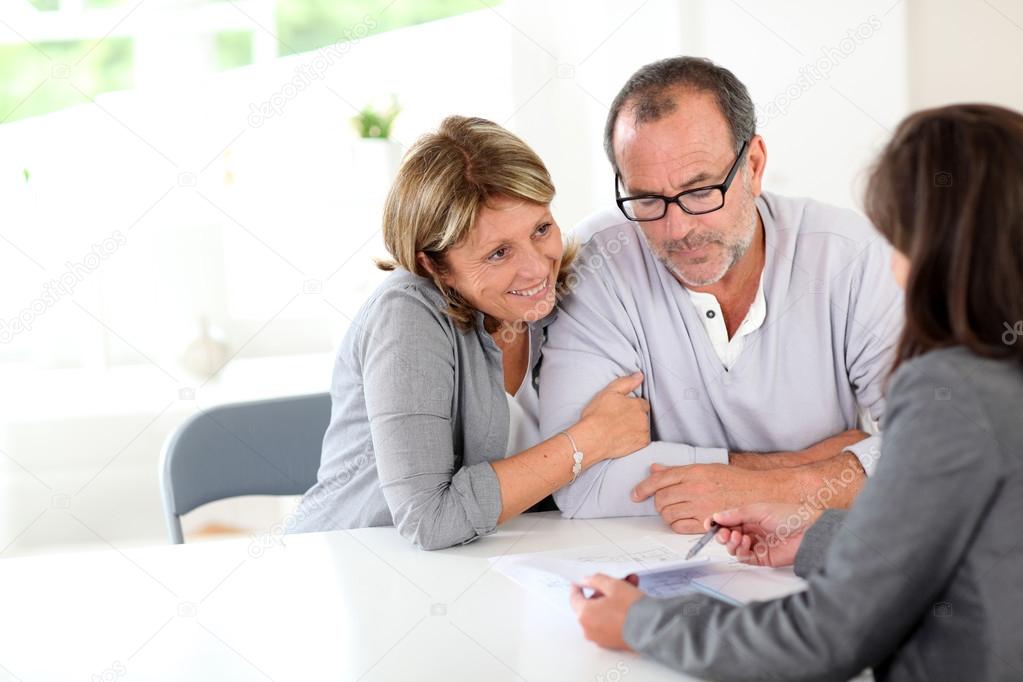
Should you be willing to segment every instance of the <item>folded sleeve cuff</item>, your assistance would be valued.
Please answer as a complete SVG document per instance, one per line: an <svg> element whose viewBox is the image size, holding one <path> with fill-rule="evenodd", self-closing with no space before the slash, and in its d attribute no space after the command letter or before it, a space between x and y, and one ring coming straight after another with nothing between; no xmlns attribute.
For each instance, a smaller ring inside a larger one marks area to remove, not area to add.
<svg viewBox="0 0 1023 682"><path fill-rule="evenodd" d="M880 458L881 446L881 435L874 435L845 448L845 451L850 452L856 456L868 477L872 476L876 468Z"/></svg>
<svg viewBox="0 0 1023 682"><path fill-rule="evenodd" d="M714 611L730 609L730 605L715 600L707 595L695 592L661 600L647 596L635 602L628 611L623 629L623 639L634 651L644 653L665 662L677 656L676 645L680 646L678 631L691 627L696 631L704 630ZM668 630L675 631L672 636Z"/></svg>
<svg viewBox="0 0 1023 682"><path fill-rule="evenodd" d="M661 608L660 601L650 597L643 597L632 605L627 613L625 623L623 627L623 639L633 651L641 652L655 630Z"/></svg>
<svg viewBox="0 0 1023 682"><path fill-rule="evenodd" d="M459 496L467 519L478 537L494 533L502 507L500 484L495 471L488 461L461 469L452 478L452 486Z"/></svg>
<svg viewBox="0 0 1023 682"><path fill-rule="evenodd" d="M729 461L728 450L724 448L694 447L694 455L693 462L699 464L728 464Z"/></svg>
<svg viewBox="0 0 1023 682"><path fill-rule="evenodd" d="M833 509L825 511L822 515L804 534L794 561L794 572L801 577L805 577L818 570L823 568L827 551L833 538L844 522L846 511Z"/></svg>

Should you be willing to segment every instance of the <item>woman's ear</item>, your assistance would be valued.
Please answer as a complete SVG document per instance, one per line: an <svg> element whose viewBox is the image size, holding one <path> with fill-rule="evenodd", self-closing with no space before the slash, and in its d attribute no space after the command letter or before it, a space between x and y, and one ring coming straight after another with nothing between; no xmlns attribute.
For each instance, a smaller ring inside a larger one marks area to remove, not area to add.
<svg viewBox="0 0 1023 682"><path fill-rule="evenodd" d="M435 277L437 276L437 272L433 262L431 260L424 252L418 251L416 254L416 260L419 265L431 275Z"/></svg>
<svg viewBox="0 0 1023 682"><path fill-rule="evenodd" d="M892 247L891 252L891 269L895 280L901 288L905 290L910 270L910 262L906 255Z"/></svg>
<svg viewBox="0 0 1023 682"><path fill-rule="evenodd" d="M439 263L436 259L432 258L423 251L418 251L416 255L417 264L433 278L435 282L441 284L445 287L451 288L450 274L446 270L443 263Z"/></svg>

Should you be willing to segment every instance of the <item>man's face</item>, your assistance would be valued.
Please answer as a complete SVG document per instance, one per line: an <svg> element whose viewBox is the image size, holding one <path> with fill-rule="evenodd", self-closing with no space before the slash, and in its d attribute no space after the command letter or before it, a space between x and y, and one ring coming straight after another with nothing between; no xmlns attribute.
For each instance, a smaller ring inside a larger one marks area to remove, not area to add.
<svg viewBox="0 0 1023 682"><path fill-rule="evenodd" d="M711 94L686 91L677 94L677 110L658 120L637 125L631 111L623 107L614 129L614 148L622 179L622 196L652 193L671 197L683 190L722 183L736 158L735 147L727 122ZM756 233L757 223L755 197L759 195L762 167L762 142L755 138L758 144L751 144L725 197L725 204L719 211L697 216L686 214L676 205L671 205L663 219L639 223L654 253L682 284L691 287L705 287L717 283L746 253ZM749 163L755 155L758 163Z"/></svg>

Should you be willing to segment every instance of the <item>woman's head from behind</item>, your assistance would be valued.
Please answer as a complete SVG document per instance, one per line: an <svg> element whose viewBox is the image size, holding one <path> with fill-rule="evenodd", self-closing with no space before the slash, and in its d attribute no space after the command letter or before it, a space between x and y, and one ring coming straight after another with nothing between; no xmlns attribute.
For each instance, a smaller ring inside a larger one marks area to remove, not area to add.
<svg viewBox="0 0 1023 682"><path fill-rule="evenodd" d="M422 136L406 155L386 201L383 224L385 245L395 261L380 266L392 270L396 264L433 281L448 300L448 313L461 327L468 327L477 309L496 324L538 320L554 309L556 286L567 265L560 233L548 207L556 192L543 162L523 141L498 125L484 119L453 116L444 120L436 132Z"/></svg>
<svg viewBox="0 0 1023 682"><path fill-rule="evenodd" d="M1017 335L1023 321L1023 115L1001 107L977 104L949 106L917 112L903 121L880 156L868 182L865 204L867 215L893 246L893 272L906 291L906 325L896 353L895 365L935 348L962 345L983 356L1013 357L1023 363L1023 335Z"/></svg>

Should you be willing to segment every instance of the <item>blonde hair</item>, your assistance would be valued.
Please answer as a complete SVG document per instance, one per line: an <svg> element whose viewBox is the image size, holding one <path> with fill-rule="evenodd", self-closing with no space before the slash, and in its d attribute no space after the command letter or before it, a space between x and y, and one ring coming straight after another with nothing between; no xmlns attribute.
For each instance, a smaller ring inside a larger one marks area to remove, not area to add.
<svg viewBox="0 0 1023 682"><path fill-rule="evenodd" d="M445 251L466 239L480 212L491 200L498 197L513 198L547 206L555 196L555 189L545 165L532 149L518 137L491 121L474 117L450 116L443 121L437 131L421 136L405 156L386 200L383 216L384 243L393 260L377 261L379 269L390 271L399 266L433 281L448 303L447 313L462 329L471 327L474 310L456 291L442 283L440 276L446 273ZM576 251L575 244L565 248L558 277L558 285L563 282ZM423 252L433 265L433 273L416 261L418 252Z"/></svg>

